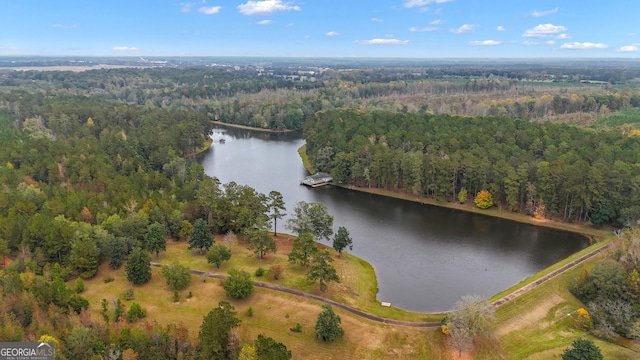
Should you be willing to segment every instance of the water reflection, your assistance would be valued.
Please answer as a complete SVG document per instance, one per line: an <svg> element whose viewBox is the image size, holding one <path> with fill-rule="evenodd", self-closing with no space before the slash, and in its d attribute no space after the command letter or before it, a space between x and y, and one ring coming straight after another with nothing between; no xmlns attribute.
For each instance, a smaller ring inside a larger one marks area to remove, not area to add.
<svg viewBox="0 0 640 360"><path fill-rule="evenodd" d="M375 268L379 286L378 300L391 302L395 306L416 311L441 311L449 309L454 302L465 294L478 294L488 297L520 281L539 270L587 246L587 239L578 235L480 215L358 192L330 186L312 189L299 185L299 181L307 174L296 151L304 142L298 133L282 133L276 134L221 128L214 131L213 140L224 137L225 143L214 143L211 149L197 158L207 174L218 177L223 183L233 181L251 186L265 194L272 190L282 192L289 213L298 201L319 201L325 203L335 219L334 226L346 226L354 240L353 253L369 261Z"/></svg>

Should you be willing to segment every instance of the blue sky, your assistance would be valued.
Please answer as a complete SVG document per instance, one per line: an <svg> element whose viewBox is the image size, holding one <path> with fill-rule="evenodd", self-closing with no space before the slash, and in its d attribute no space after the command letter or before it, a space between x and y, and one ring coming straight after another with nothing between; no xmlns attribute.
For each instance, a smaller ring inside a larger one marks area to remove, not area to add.
<svg viewBox="0 0 640 360"><path fill-rule="evenodd" d="M567 58L640 58L640 0L545 1L505 0L249 0L236 1L210 0L185 1L143 0L81 0L0 0L0 55L85 56L238 56L331 57L481 58Z"/></svg>

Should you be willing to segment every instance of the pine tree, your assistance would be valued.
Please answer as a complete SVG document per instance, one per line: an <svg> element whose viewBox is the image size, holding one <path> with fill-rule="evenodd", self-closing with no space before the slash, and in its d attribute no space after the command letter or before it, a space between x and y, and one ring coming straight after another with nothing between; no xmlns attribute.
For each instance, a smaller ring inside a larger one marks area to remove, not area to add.
<svg viewBox="0 0 640 360"><path fill-rule="evenodd" d="M130 255L125 267L128 281L129 281L136 285L144 284L150 281L152 276L151 271L151 257L147 252L139 248L134 248Z"/></svg>
<svg viewBox="0 0 640 360"><path fill-rule="evenodd" d="M322 305L323 310L318 316L317 321L314 327L316 340L317 339L324 342L329 342L334 340L344 335L344 330L340 327L341 320L340 316L334 313L332 307L326 303Z"/></svg>

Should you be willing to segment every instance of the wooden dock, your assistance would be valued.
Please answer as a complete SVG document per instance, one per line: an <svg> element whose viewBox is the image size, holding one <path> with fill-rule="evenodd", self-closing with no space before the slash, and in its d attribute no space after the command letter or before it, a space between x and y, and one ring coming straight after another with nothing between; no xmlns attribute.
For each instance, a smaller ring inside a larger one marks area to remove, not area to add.
<svg viewBox="0 0 640 360"><path fill-rule="evenodd" d="M333 178L330 174L319 172L309 176L300 181L300 184L312 187L317 187L326 185L330 184L333 180Z"/></svg>

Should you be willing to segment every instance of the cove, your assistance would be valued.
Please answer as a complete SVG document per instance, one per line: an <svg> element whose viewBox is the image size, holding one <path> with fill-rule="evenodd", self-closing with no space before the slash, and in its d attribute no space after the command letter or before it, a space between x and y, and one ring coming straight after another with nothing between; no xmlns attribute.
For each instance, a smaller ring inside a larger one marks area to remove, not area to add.
<svg viewBox="0 0 640 360"><path fill-rule="evenodd" d="M353 254L373 264L378 281L378 300L391 303L395 307L418 312L434 312L447 311L463 295L475 294L488 297L517 283L538 271L588 246L588 239L582 235L477 214L349 190L332 186L310 188L298 184L307 174L296 150L305 143L298 133L266 133L234 128L217 128L212 132L213 146L196 157L208 175L217 177L223 183L232 182L248 185L267 195L272 189L282 193L290 214L298 201L323 202L334 217L334 231L340 226L346 226L354 242ZM278 231L285 232L285 220L278 222Z"/></svg>

